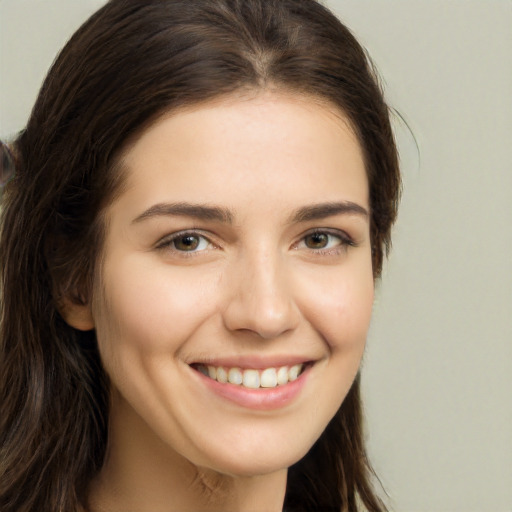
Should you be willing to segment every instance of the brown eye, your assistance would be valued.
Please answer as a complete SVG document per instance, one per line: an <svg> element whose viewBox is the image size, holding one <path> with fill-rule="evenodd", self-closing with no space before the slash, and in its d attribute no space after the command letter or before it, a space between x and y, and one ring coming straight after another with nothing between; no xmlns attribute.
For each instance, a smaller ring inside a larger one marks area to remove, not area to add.
<svg viewBox="0 0 512 512"><path fill-rule="evenodd" d="M174 239L173 244L175 248L179 251L183 251L188 252L196 251L200 246L203 238L196 235L187 234Z"/></svg>
<svg viewBox="0 0 512 512"><path fill-rule="evenodd" d="M196 232L180 232L169 235L161 240L156 247L156 249L170 251L175 254L183 253L193 254L198 253L215 248L215 245L205 236Z"/></svg>
<svg viewBox="0 0 512 512"><path fill-rule="evenodd" d="M330 236L325 233L313 233L306 236L304 240L307 248L314 249L322 249L328 246L330 239L329 241Z"/></svg>

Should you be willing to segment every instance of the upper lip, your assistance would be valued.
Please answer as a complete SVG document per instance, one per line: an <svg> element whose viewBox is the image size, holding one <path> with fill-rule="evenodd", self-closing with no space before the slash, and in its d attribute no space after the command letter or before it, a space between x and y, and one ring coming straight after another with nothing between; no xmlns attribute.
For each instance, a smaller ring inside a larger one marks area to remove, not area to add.
<svg viewBox="0 0 512 512"><path fill-rule="evenodd" d="M219 357L215 356L210 358L202 358L197 360L193 360L188 364L193 365L200 365L220 367L230 368L263 369L276 367L291 366L315 362L318 358L308 356L296 355L288 355L268 357L255 355L238 355L236 356L225 356Z"/></svg>

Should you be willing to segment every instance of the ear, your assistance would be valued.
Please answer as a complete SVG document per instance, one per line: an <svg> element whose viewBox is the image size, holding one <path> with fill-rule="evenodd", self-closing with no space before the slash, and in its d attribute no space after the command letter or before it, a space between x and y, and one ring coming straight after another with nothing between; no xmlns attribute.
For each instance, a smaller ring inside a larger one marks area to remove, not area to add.
<svg viewBox="0 0 512 512"><path fill-rule="evenodd" d="M67 324L76 329L82 331L88 331L94 329L95 325L91 309L89 304L77 299L74 300L69 298L62 299L59 309L59 312Z"/></svg>

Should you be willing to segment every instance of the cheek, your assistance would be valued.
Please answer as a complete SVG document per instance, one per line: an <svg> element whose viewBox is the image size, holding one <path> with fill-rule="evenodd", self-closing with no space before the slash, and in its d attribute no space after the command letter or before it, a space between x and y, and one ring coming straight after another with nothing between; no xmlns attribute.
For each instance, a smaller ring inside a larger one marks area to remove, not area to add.
<svg viewBox="0 0 512 512"><path fill-rule="evenodd" d="M359 283L355 284L350 282L341 284L334 290L331 299L330 309L332 312L331 322L326 317L325 321L326 329L328 330L327 339L330 343L332 349L336 349L338 345L349 347L353 345L355 347L365 344L371 318L374 295L373 281L366 283ZM329 308L326 304L326 312Z"/></svg>
<svg viewBox="0 0 512 512"><path fill-rule="evenodd" d="M316 329L326 342L331 352L352 350L362 354L366 340L371 318L374 296L374 285L371 264L367 265L342 267L335 273L331 271L324 276L317 275L315 280L309 280L301 283L303 290L309 289L309 293L302 293L302 309L310 324ZM315 282L318 287L315 293L311 292L311 282Z"/></svg>
<svg viewBox="0 0 512 512"><path fill-rule="evenodd" d="M213 284L208 284L198 273L186 272L178 272L170 267L159 268L155 265L141 265L129 259L125 261L119 261L104 270L105 280L103 290L106 290L98 300L94 309L97 334L100 346L105 355L126 350L143 353L167 353L178 350L186 340L214 311L214 302L211 297Z"/></svg>

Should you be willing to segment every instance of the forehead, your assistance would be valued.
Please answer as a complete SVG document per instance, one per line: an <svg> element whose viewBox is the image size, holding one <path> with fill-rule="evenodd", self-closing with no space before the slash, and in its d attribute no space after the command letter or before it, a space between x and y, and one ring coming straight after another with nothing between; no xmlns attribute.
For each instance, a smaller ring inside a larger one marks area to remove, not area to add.
<svg viewBox="0 0 512 512"><path fill-rule="evenodd" d="M204 203L221 203L234 208L248 206L251 202L260 207L269 205L294 208L301 203L317 200L325 201L352 200L368 205L368 187L361 148L348 120L336 107L311 97L267 92L250 97L234 96L210 102L163 116L145 130L125 151L122 157L122 165L125 171L126 187L119 200L126 207L143 209L150 203L191 200Z"/></svg>

